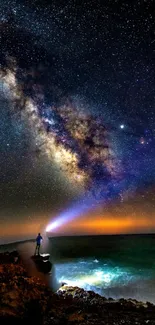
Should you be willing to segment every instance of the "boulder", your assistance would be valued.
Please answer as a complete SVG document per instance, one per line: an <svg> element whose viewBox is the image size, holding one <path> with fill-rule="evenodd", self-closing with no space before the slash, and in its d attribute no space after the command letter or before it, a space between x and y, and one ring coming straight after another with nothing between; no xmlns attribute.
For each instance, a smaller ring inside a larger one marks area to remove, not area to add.
<svg viewBox="0 0 155 325"><path fill-rule="evenodd" d="M45 273L49 273L50 272L52 268L52 264L49 260L50 254L42 254L40 255L33 255L32 258L36 265L37 269L41 272Z"/></svg>

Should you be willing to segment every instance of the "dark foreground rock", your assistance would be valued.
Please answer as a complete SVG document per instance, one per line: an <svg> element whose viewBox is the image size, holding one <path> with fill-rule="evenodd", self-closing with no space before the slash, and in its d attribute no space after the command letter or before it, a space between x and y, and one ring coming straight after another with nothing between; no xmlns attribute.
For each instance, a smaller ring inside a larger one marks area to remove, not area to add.
<svg viewBox="0 0 155 325"><path fill-rule="evenodd" d="M10 254L0 254L0 324L27 324L48 325L55 324L66 325L64 324L98 325L102 324L107 325L142 325L146 324L151 325L155 325L155 306L149 303L144 304L135 300L127 300L121 299L117 301L112 299L106 299L90 291L87 292L80 288L63 286L57 293L52 293L52 291L37 278L28 276L28 275L17 252L14 252Z"/></svg>

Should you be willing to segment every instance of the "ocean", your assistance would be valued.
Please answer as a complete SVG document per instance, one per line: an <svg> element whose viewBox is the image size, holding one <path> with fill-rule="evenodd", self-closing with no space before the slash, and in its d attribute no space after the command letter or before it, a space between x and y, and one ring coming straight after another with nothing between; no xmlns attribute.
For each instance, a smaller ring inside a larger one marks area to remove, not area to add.
<svg viewBox="0 0 155 325"><path fill-rule="evenodd" d="M47 239L45 246L45 241L42 247L42 252L49 252L51 255L51 260L53 264L52 272L49 276L49 282L52 287L55 281L55 287L65 283L69 285L78 286L87 290L91 290L103 296L117 299L122 298L132 298L142 301L147 301L155 303L155 233L148 235L117 235L93 236L55 237ZM16 243L9 245L1 246L1 251L4 250L18 249L22 252L27 252L27 256L34 251L35 243L31 241L23 243Z"/></svg>

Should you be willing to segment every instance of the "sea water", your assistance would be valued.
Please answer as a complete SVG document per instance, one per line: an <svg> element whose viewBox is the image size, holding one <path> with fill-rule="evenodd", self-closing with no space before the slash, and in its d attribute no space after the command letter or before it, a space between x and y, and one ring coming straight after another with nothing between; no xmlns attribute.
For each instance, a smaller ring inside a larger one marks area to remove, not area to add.
<svg viewBox="0 0 155 325"><path fill-rule="evenodd" d="M49 241L49 248L54 266L55 280L56 278L60 285L62 283L83 288L87 290L91 290L103 296L117 299L122 298L134 298L143 301L149 301L155 303L155 235L127 235L125 236L93 236L69 237L51 238Z"/></svg>
<svg viewBox="0 0 155 325"><path fill-rule="evenodd" d="M49 283L52 288L58 288L63 283L83 288L87 290L92 290L97 293L108 298L111 297L116 299L123 298L133 298L142 301L149 301L155 304L155 234L150 235L137 235L103 236L84 236L54 237L46 240L46 248L42 244L41 252L47 252L51 254L51 261L53 265L51 274L49 274ZM30 256L34 254L35 245L35 241L27 241L24 243L14 243L0 247L0 251L10 251L15 249L19 250L25 259L29 264Z"/></svg>

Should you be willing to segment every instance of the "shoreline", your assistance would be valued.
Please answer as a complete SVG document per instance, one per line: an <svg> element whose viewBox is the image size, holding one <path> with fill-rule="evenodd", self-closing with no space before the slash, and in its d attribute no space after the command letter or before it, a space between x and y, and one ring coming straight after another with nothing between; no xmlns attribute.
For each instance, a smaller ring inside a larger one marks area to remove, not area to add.
<svg viewBox="0 0 155 325"><path fill-rule="evenodd" d="M0 253L0 303L0 320L3 325L4 320L8 324L27 324L28 321L41 325L56 324L71 324L92 325L101 324L118 325L122 324L141 325L145 324L154 325L155 323L155 305L149 302L144 303L133 299L123 299L115 300L111 298L108 299L97 294L92 291L86 291L83 289L76 287L70 287L65 285L58 289L57 292L53 292L43 281L37 277L29 275L18 252L16 251L9 253Z"/></svg>
<svg viewBox="0 0 155 325"><path fill-rule="evenodd" d="M60 239L69 238L71 239L76 237L77 238L88 238L92 237L96 238L107 237L142 237L151 236L155 236L155 232L153 233L147 233L143 232L145 233L130 233L112 234L67 234L63 235L60 233L61 234L55 233L57 234L53 233L50 237L50 235L46 235L49 240L53 238L56 239ZM34 242L35 240L35 238L30 238L26 239L21 239L17 240L15 239L12 241L11 241L0 243L0 247L2 246L12 245L29 242Z"/></svg>
<svg viewBox="0 0 155 325"><path fill-rule="evenodd" d="M133 273L131 262L126 254L125 260L120 259L125 257L121 252L119 260L117 254L117 250L111 241L111 235L107 243L107 236L102 240L98 236L94 236L94 241L93 256L92 253L92 246L86 237L81 241L81 237L75 238L76 237L57 238L53 238L53 240L49 240L48 246L42 247L41 252L51 253L50 261L53 265L53 270L51 274L46 276L46 283L55 291L60 285L61 282L65 282L70 286L78 286L82 289L87 290L91 290L98 294L107 298L111 297L116 300L121 298L128 299L135 299L138 301L148 302L155 304L154 287L155 289L155 280L153 270L148 268L148 272L143 270L145 272L144 276L135 272L138 272L139 265L136 265L137 259L133 261L134 272ZM43 274L38 274L34 265L30 257L34 254L35 244L35 239L21 241L10 245L5 245L1 246L1 252L17 250L22 257L25 267L29 273L30 276L37 275L43 279ZM102 261L103 255L106 263L107 256L111 258L111 246L115 248L112 256L112 260L115 264L106 268L104 273L111 277L111 285L105 286L100 283L99 285L90 281L90 286L89 283L89 279L86 275L91 275L94 281L97 271L104 267L104 260ZM124 238L120 238L116 238L117 242L119 241L119 247L124 247L124 239L128 246L128 237ZM81 268L82 266L82 276L83 274L82 284L80 280ZM118 268L118 273L114 277L115 267ZM89 273L89 259L91 259L91 270ZM84 260L84 268L80 261L81 259ZM130 284L128 280L130 281L130 276L134 276ZM107 251L108 252L106 257L102 254ZM133 241L132 236L130 241L132 246ZM75 246L78 248L75 256ZM73 264L73 270L68 268ZM146 240L150 242L149 235ZM141 252L141 244L140 246L139 257ZM80 248L85 247L85 251ZM93 262L97 260L98 264ZM151 254L151 262L153 257ZM125 262L129 260L129 264ZM114 260L115 256L118 258ZM71 270L72 275L69 274ZM137 240L135 244L137 245ZM91 245L91 250L89 249ZM110 252L108 249L109 246Z"/></svg>

